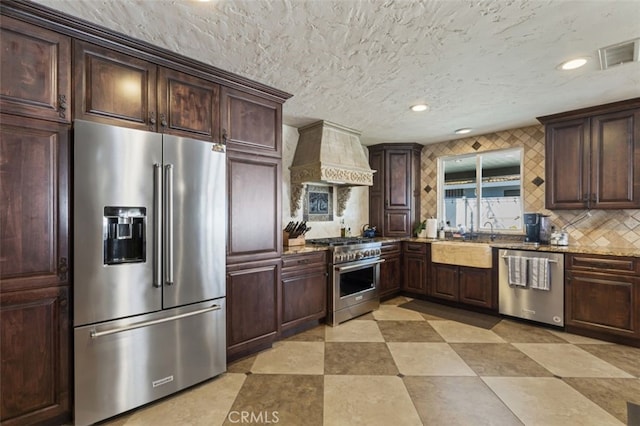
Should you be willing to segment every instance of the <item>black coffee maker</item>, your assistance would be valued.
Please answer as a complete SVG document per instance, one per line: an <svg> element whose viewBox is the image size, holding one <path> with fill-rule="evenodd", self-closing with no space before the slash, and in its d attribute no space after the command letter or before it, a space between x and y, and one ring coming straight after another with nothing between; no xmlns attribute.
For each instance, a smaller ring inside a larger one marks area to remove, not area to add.
<svg viewBox="0 0 640 426"><path fill-rule="evenodd" d="M550 222L549 217L540 213L524 213L524 223L526 235L525 236L525 243L549 244L550 238Z"/></svg>

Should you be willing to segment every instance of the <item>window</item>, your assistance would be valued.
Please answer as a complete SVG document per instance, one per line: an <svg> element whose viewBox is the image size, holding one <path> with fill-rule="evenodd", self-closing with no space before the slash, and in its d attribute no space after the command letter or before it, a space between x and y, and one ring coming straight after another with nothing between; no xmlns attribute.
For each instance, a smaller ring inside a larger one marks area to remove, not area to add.
<svg viewBox="0 0 640 426"><path fill-rule="evenodd" d="M523 228L523 210L521 177L523 148L510 149L438 158L438 217L445 221L449 227L457 229L463 226L466 232L473 230L490 231L492 223L494 230L521 232Z"/></svg>

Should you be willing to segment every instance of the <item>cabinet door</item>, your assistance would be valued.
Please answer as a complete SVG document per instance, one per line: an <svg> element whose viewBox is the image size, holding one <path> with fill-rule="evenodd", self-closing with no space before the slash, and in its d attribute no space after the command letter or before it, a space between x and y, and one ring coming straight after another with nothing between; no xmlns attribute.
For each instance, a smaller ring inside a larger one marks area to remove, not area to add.
<svg viewBox="0 0 640 426"><path fill-rule="evenodd" d="M433 279L431 283L431 287L430 296L453 301L459 301L458 266L445 264L432 263Z"/></svg>
<svg viewBox="0 0 640 426"><path fill-rule="evenodd" d="M282 104L229 88L221 88L221 120L222 134L227 140L228 147L235 150L248 152L262 155L278 157L282 157Z"/></svg>
<svg viewBox="0 0 640 426"><path fill-rule="evenodd" d="M67 125L40 120L2 115L0 121L0 292L13 291L31 288L63 285L68 283L69 256L68 252L69 224L69 145Z"/></svg>
<svg viewBox="0 0 640 426"><path fill-rule="evenodd" d="M280 258L268 261L254 262L227 267L227 358L236 358L269 347L275 339L278 332L279 316L278 301L280 297L279 291L280 277Z"/></svg>
<svg viewBox="0 0 640 426"><path fill-rule="evenodd" d="M635 209L640 208L640 110L631 110L595 116L591 120L592 167L591 180L591 208L604 209Z"/></svg>
<svg viewBox="0 0 640 426"><path fill-rule="evenodd" d="M425 255L422 254L410 253L405 252L404 259L404 288L406 291L420 294L427 294L426 261Z"/></svg>
<svg viewBox="0 0 640 426"><path fill-rule="evenodd" d="M74 77L75 81L74 108L75 118L143 130L156 131L158 118L156 109L156 87L157 69L156 65L137 58L83 42L74 41Z"/></svg>
<svg viewBox="0 0 640 426"><path fill-rule="evenodd" d="M219 138L219 96L220 86L214 83L176 71L160 67L158 75L158 122L160 131L170 134L218 142Z"/></svg>
<svg viewBox="0 0 640 426"><path fill-rule="evenodd" d="M324 318L326 316L327 300L327 290L328 290L326 265L312 268L305 270L298 271L294 274L287 274L283 273L282 284L282 329L290 328L309 320Z"/></svg>
<svg viewBox="0 0 640 426"><path fill-rule="evenodd" d="M492 303L493 297L491 274L491 269L486 269L466 267L459 267L459 301L463 303L489 308L495 308Z"/></svg>
<svg viewBox="0 0 640 426"><path fill-rule="evenodd" d="M412 151L407 149L399 150L388 149L385 153L385 205L386 209L391 210L397 209L404 210L410 210L412 206L413 191L412 182Z"/></svg>
<svg viewBox="0 0 640 426"><path fill-rule="evenodd" d="M71 98L71 38L7 17L3 15L1 25L0 46L3 57L0 67L0 110L7 113L67 123L71 120L70 106Z"/></svg>
<svg viewBox="0 0 640 426"><path fill-rule="evenodd" d="M577 209L586 208L590 197L589 178L590 139L589 134L589 118L581 119L549 124L545 128L546 135L545 162L546 185L545 190L546 201L545 208L550 209Z"/></svg>
<svg viewBox="0 0 640 426"><path fill-rule="evenodd" d="M3 425L35 424L43 422L51 424L66 424L70 419L70 367L69 344L70 331L69 310L69 291L67 286L62 286L22 291L18 291L0 294L0 323L1 345L0 380L2 387L0 412Z"/></svg>
<svg viewBox="0 0 640 426"><path fill-rule="evenodd" d="M376 233L379 235L386 235L384 226L385 222L384 197L384 152L379 150L370 150L369 158L369 162L371 169L376 171L373 176L373 184L369 189L369 225L378 227Z"/></svg>
<svg viewBox="0 0 640 426"><path fill-rule="evenodd" d="M411 210L386 210L384 216L384 235L390 237L400 237L411 236L412 231L411 216Z"/></svg>
<svg viewBox="0 0 640 426"><path fill-rule="evenodd" d="M565 323L568 328L573 328L597 331L640 339L640 280L636 277L608 274L573 272L568 272L566 277L565 298L566 302Z"/></svg>
<svg viewBox="0 0 640 426"><path fill-rule="evenodd" d="M281 256L282 246L281 215L281 160L273 158L244 154L229 150L227 154L227 204L228 210L227 221L227 263L232 263L277 257Z"/></svg>
<svg viewBox="0 0 640 426"><path fill-rule="evenodd" d="M399 254L394 255L384 256L383 257L385 261L380 265L380 274L379 293L380 297L383 297L392 295L400 290L402 277L401 272L401 258Z"/></svg>

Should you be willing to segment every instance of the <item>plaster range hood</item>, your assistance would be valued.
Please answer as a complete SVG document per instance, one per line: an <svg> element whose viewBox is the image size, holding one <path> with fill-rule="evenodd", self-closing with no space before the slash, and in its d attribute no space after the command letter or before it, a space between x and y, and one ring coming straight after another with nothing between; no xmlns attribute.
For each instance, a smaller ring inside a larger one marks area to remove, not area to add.
<svg viewBox="0 0 640 426"><path fill-rule="evenodd" d="M299 138L293 161L290 168L291 186L291 214L295 217L295 212L299 209L303 190L305 184L333 185L337 186L337 215L341 217L352 186L372 186L375 171L371 169L359 138L361 132L327 121L319 121L312 124L299 128Z"/></svg>
<svg viewBox="0 0 640 426"><path fill-rule="evenodd" d="M373 174L359 139L360 133L355 130L326 121L319 121L299 129L299 139L293 161L290 170L292 184L316 183L335 185L360 186L373 186Z"/></svg>

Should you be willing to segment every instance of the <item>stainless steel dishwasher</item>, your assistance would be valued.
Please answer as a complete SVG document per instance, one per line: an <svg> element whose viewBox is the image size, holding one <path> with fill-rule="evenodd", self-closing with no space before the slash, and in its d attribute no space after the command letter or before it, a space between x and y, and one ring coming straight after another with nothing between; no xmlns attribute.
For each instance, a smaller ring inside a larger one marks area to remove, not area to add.
<svg viewBox="0 0 640 426"><path fill-rule="evenodd" d="M564 326L564 255L560 253L520 250L512 250L500 249L499 254L499 312L502 314L558 326ZM535 288L531 281L531 268L533 264L538 265L537 259L546 259L548 270L548 289ZM520 270L510 276L509 265L510 261L519 263L524 270ZM515 279L519 273L523 281L514 284Z"/></svg>

